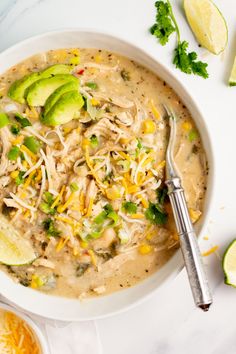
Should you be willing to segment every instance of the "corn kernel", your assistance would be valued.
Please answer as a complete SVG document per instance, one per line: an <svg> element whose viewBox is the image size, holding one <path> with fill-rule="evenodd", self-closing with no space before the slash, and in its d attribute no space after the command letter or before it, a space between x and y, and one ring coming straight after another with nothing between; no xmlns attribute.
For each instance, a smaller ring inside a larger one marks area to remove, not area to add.
<svg viewBox="0 0 236 354"><path fill-rule="evenodd" d="M151 246L147 244L144 244L138 247L140 248L138 249L140 254L144 255L149 254L152 250L152 246Z"/></svg>
<svg viewBox="0 0 236 354"><path fill-rule="evenodd" d="M27 169L29 166L26 160L25 159L22 163L23 167Z"/></svg>
<svg viewBox="0 0 236 354"><path fill-rule="evenodd" d="M97 63L101 63L102 59L101 55L97 54L95 57L95 62Z"/></svg>
<svg viewBox="0 0 236 354"><path fill-rule="evenodd" d="M112 187L106 189L106 194L108 199L113 200L114 200L121 197L121 194L117 187L118 186L113 185Z"/></svg>
<svg viewBox="0 0 236 354"><path fill-rule="evenodd" d="M182 128L186 131L188 132L189 131L192 129L192 124L189 122L186 121L182 124Z"/></svg>
<svg viewBox="0 0 236 354"><path fill-rule="evenodd" d="M73 128L69 127L64 127L63 130L64 133L67 134L71 132Z"/></svg>
<svg viewBox="0 0 236 354"><path fill-rule="evenodd" d="M97 106L101 103L99 101L94 98L92 98L90 102L91 102L92 106Z"/></svg>
<svg viewBox="0 0 236 354"><path fill-rule="evenodd" d="M83 249L87 249L88 247L88 242L84 241L80 241L80 245Z"/></svg>
<svg viewBox="0 0 236 354"><path fill-rule="evenodd" d="M125 144L129 143L130 139L131 138L120 138L119 141L120 144Z"/></svg>
<svg viewBox="0 0 236 354"><path fill-rule="evenodd" d="M78 65L80 62L80 58L77 56L73 57L70 59L70 64L74 65Z"/></svg>
<svg viewBox="0 0 236 354"><path fill-rule="evenodd" d="M156 126L154 122L150 119L147 119L143 121L142 126L144 134L147 134L154 133L156 129Z"/></svg>
<svg viewBox="0 0 236 354"><path fill-rule="evenodd" d="M13 145L17 145L22 143L24 138L22 135L18 137L12 141Z"/></svg>
<svg viewBox="0 0 236 354"><path fill-rule="evenodd" d="M19 171L12 171L10 175L12 179L13 177L13 179L17 178L18 174L19 176Z"/></svg>
<svg viewBox="0 0 236 354"><path fill-rule="evenodd" d="M90 140L85 138L82 140L82 148L84 149L88 146L90 146Z"/></svg>
<svg viewBox="0 0 236 354"><path fill-rule="evenodd" d="M193 208L189 208L189 212L190 216L192 222L194 223L199 219L201 215L201 211L192 209Z"/></svg>
<svg viewBox="0 0 236 354"><path fill-rule="evenodd" d="M77 48L73 48L75 49L70 50L71 53L76 56L79 56L79 49Z"/></svg>

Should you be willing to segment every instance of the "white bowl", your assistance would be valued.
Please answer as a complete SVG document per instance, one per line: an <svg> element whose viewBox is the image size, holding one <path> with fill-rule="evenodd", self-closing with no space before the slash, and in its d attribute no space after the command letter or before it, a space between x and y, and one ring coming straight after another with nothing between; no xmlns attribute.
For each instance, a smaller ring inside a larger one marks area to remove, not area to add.
<svg viewBox="0 0 236 354"><path fill-rule="evenodd" d="M203 224L206 224L212 198L214 167L212 150L207 128L201 113L196 103L183 85L175 78L171 72L155 59L141 49L126 41L122 40L110 35L91 30L83 29L73 29L46 33L26 40L17 44L0 54L0 73L2 73L10 67L32 55L52 49L75 47L101 48L116 52L137 61L154 72L169 84L178 94L191 113L200 132L207 155L210 169L208 181L208 187L205 202L205 209L202 217L196 228L198 235L200 234ZM2 295L19 306L33 313L49 318L74 321L77 320L86 320L108 316L129 308L140 302L159 289L177 275L183 266L183 260L179 250L159 271L134 287L120 291L110 295L81 302L77 300L47 295L22 286L17 284L13 281L4 273L0 271L0 282Z"/></svg>
<svg viewBox="0 0 236 354"><path fill-rule="evenodd" d="M0 305L0 309L2 309L13 313L20 318L26 322L31 330L32 330L33 334L38 341L39 346L41 350L41 352L39 353L45 354L49 354L49 350L47 342L45 337L41 331L41 329L26 315L13 307L1 302Z"/></svg>

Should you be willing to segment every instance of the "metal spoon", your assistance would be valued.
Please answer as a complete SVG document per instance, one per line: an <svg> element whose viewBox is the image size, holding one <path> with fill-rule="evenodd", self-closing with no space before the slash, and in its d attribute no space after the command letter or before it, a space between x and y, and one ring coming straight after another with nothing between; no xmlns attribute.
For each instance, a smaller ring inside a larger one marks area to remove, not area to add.
<svg viewBox="0 0 236 354"><path fill-rule="evenodd" d="M173 156L176 133L176 119L173 112L166 106L164 106L169 119L170 133L168 145L166 153L166 180L165 182L168 188L168 194L172 207L177 230L179 236L181 248L193 296L196 306L207 312L213 301L204 269L196 235L190 218L184 193L174 160Z"/></svg>

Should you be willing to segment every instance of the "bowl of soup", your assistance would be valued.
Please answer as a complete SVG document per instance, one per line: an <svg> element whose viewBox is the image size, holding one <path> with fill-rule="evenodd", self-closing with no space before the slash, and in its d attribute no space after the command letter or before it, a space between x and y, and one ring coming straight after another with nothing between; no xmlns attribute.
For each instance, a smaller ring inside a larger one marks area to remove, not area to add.
<svg viewBox="0 0 236 354"><path fill-rule="evenodd" d="M213 160L210 142L206 125L196 104L182 84L161 64L142 50L127 42L107 34L84 30L70 30L47 33L24 41L0 54L0 140L1 150L0 175L0 220L1 230L5 238L1 240L4 251L0 259L1 292L6 298L27 310L42 316L64 320L84 320L106 316L134 305L159 289L179 272L183 265L172 212L165 185L165 153L168 140L168 123L162 104L170 106L175 113L177 121L177 134L175 152L175 160L181 176L191 218L199 235L206 220L210 205L213 183ZM5 237L11 246L10 253L7 248Z"/></svg>

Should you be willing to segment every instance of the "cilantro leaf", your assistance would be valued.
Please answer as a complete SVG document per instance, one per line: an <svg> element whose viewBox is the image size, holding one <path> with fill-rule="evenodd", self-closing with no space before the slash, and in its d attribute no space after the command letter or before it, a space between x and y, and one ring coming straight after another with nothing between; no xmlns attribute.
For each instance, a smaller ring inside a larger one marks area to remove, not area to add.
<svg viewBox="0 0 236 354"><path fill-rule="evenodd" d="M131 214L135 214L137 211L137 205L135 203L127 201L128 202L123 202L122 207L127 213Z"/></svg>
<svg viewBox="0 0 236 354"><path fill-rule="evenodd" d="M192 74L198 75L204 78L208 78L208 74L207 69L208 64L200 61L195 61L197 60L197 56L196 52L192 52L188 53L187 50L188 46L188 42L187 41L183 41L178 43L177 47L175 48L175 52L173 62L175 64L176 68L178 68L183 72L187 74Z"/></svg>
<svg viewBox="0 0 236 354"><path fill-rule="evenodd" d="M145 215L146 219L150 221L152 223L158 225L162 225L166 223L167 221L168 214L162 209L158 203L154 204L155 203L149 203L149 206L145 213Z"/></svg>
<svg viewBox="0 0 236 354"><path fill-rule="evenodd" d="M194 74L200 76L204 78L208 78L208 74L207 69L208 64L201 61L197 61L197 56L196 52L187 52L188 45L188 41L181 41L179 28L173 12L171 4L169 0L164 1L156 1L155 5L157 10L156 17L156 22L150 29L151 34L157 37L161 45L165 45L168 41L171 34L174 32L176 33L177 41L177 45L174 52L174 57L173 62L178 69L187 74Z"/></svg>
<svg viewBox="0 0 236 354"><path fill-rule="evenodd" d="M56 237L59 236L61 232L56 229L54 225L54 221L52 219L48 218L43 221L43 225L44 229L49 237L54 236L52 237Z"/></svg>
<svg viewBox="0 0 236 354"><path fill-rule="evenodd" d="M165 45L168 41L171 34L177 30L173 24L173 21L171 17L171 7L169 3L166 3L162 1L156 1L155 5L157 10L156 18L156 22L150 29L151 34L158 38L161 45Z"/></svg>

